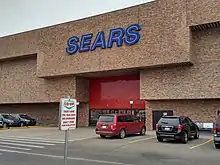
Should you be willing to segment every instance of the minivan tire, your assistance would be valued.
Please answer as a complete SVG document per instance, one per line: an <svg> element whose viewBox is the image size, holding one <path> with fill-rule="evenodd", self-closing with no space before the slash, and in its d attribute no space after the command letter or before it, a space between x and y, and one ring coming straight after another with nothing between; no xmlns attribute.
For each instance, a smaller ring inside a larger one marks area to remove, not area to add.
<svg viewBox="0 0 220 165"><path fill-rule="evenodd" d="M124 139L126 135L126 133L125 129L121 129L119 133L119 137L120 139Z"/></svg>
<svg viewBox="0 0 220 165"><path fill-rule="evenodd" d="M196 133L194 136L194 139L199 139L199 130L197 128Z"/></svg>
<svg viewBox="0 0 220 165"><path fill-rule="evenodd" d="M102 138L107 138L105 137L107 136L103 135L100 134L101 139Z"/></svg>
<svg viewBox="0 0 220 165"><path fill-rule="evenodd" d="M187 132L184 132L183 135L182 139L182 143L187 144L189 139Z"/></svg>
<svg viewBox="0 0 220 165"><path fill-rule="evenodd" d="M143 127L141 129L140 135L145 135L146 133L146 129L147 128Z"/></svg>

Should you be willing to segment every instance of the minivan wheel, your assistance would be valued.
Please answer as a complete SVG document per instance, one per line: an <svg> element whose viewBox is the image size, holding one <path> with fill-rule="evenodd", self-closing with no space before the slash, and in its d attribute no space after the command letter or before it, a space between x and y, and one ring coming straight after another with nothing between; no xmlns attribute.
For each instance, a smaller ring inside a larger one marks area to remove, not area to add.
<svg viewBox="0 0 220 165"><path fill-rule="evenodd" d="M125 138L126 134L125 129L121 129L119 133L119 135L120 139L121 139Z"/></svg>
<svg viewBox="0 0 220 165"><path fill-rule="evenodd" d="M101 138L106 138L106 136L104 135L100 135Z"/></svg>
<svg viewBox="0 0 220 165"><path fill-rule="evenodd" d="M185 131L182 139L182 141L184 144L188 143L188 135Z"/></svg>
<svg viewBox="0 0 220 165"><path fill-rule="evenodd" d="M147 128L143 127L141 129L140 135L145 135L146 133L146 129Z"/></svg>
<svg viewBox="0 0 220 165"><path fill-rule="evenodd" d="M197 128L196 133L194 137L194 139L199 139L199 130Z"/></svg>
<svg viewBox="0 0 220 165"><path fill-rule="evenodd" d="M157 137L157 139L159 142L163 142L163 138L159 137Z"/></svg>

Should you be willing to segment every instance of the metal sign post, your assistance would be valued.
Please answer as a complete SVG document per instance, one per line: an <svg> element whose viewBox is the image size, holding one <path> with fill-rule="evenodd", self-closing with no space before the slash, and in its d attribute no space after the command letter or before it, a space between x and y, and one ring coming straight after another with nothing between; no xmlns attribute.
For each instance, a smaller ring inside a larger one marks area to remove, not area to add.
<svg viewBox="0 0 220 165"><path fill-rule="evenodd" d="M71 130L72 130L76 129L76 125L77 111L77 106L78 104L76 99L71 99L69 96L66 100L66 98L61 99L60 102L59 122L59 128L61 131L65 131L65 138L64 155L64 165L67 165L68 150L69 132Z"/></svg>
<svg viewBox="0 0 220 165"><path fill-rule="evenodd" d="M64 153L64 165L67 165L68 149L68 145L69 133L69 129L67 130L65 130L65 140Z"/></svg>

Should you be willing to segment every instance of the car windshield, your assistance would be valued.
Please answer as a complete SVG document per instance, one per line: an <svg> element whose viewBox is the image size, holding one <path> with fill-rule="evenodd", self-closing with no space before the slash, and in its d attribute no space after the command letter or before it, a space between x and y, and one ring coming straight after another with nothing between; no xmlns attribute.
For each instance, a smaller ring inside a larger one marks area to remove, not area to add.
<svg viewBox="0 0 220 165"><path fill-rule="evenodd" d="M114 116L112 115L101 115L98 120L100 122L113 122L114 118Z"/></svg>
<svg viewBox="0 0 220 165"><path fill-rule="evenodd" d="M161 124L169 124L173 125L173 124L177 125L175 124L179 124L179 119L178 118L170 117L171 118L166 117L165 118L161 118L159 122Z"/></svg>
<svg viewBox="0 0 220 165"><path fill-rule="evenodd" d="M31 117L27 115L22 114L22 115L19 116L22 118L27 119L31 119Z"/></svg>
<svg viewBox="0 0 220 165"><path fill-rule="evenodd" d="M9 115L3 115L2 114L3 118L10 119L14 119L14 117Z"/></svg>

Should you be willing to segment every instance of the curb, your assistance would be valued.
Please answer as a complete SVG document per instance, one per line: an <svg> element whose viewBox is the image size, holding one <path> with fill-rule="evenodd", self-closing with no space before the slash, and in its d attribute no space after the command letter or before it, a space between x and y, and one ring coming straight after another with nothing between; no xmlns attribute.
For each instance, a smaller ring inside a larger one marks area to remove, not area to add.
<svg viewBox="0 0 220 165"><path fill-rule="evenodd" d="M23 127L14 127L4 128L0 128L0 130L4 130L17 129L22 129L35 128L43 128L43 126L25 126Z"/></svg>

